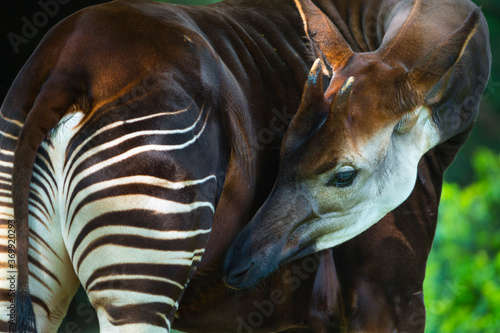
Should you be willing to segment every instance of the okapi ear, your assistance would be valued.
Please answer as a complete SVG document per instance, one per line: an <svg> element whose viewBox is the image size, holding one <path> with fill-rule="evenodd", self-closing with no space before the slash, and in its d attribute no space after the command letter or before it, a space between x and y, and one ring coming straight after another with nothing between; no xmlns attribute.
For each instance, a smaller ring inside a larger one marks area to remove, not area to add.
<svg viewBox="0 0 500 333"><path fill-rule="evenodd" d="M477 7L468 17L464 23L457 29L445 38L438 47L408 73L408 77L412 85L424 95L431 91L435 92L442 89L432 89L441 78L448 72L457 63L463 54L468 43L474 34L479 24L480 16L480 12Z"/></svg>
<svg viewBox="0 0 500 333"><path fill-rule="evenodd" d="M300 142L321 126L328 116L328 105L324 97L322 71L322 65L320 59L316 59L309 73L305 86L300 105L298 111L292 119L286 135L292 137L292 141L295 141L294 144L298 143L297 140Z"/></svg>
<svg viewBox="0 0 500 333"><path fill-rule="evenodd" d="M354 53L338 30L327 16L316 6L309 0L295 0L295 3L303 20L306 34L312 45L316 57L321 59L323 66L324 75L332 76L332 72L342 69Z"/></svg>

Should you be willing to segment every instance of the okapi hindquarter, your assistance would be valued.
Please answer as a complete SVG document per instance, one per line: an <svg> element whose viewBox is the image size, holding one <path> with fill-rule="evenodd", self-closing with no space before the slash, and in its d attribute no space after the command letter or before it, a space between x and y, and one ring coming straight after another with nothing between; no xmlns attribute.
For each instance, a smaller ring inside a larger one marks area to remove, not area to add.
<svg viewBox="0 0 500 333"><path fill-rule="evenodd" d="M343 327L351 331L423 331L424 305L420 299L425 263L432 242L443 173L470 132L491 66L486 23L477 8L468 1L435 1L230 0L203 7L178 6L146 1L117 1L84 9L63 21L48 33L12 85L0 111L1 223L5 241L2 251L2 276L14 276L13 282L2 278L2 331L8 331L15 319L19 332L56 331L80 282L98 314L101 331L145 332L168 331L173 324L188 332L254 331L265 332L310 328L318 333ZM272 274L259 287L235 294L223 282L246 289ZM375 212L361 216L344 213L346 205L356 211ZM16 233L15 256L9 250L9 236ZM281 152L277 149L278 129L285 132ZM377 264L385 266L384 275L372 270ZM330 82L325 92L323 73ZM355 217L334 220L342 215Z"/></svg>

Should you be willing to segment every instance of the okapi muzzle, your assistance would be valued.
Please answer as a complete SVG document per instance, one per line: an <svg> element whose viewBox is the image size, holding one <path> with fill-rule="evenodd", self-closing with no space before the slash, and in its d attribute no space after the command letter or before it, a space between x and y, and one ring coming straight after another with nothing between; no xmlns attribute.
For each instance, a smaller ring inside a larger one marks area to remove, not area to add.
<svg viewBox="0 0 500 333"><path fill-rule="evenodd" d="M224 267L227 285L240 289L249 288L273 272L281 265L309 254L336 246L360 234L402 203L410 194L415 184L418 162L427 151L449 138L453 133L433 113L432 103L438 100L465 49L479 22L479 11L472 12L464 23L430 50L422 50L412 40L415 7L396 35L383 41L379 49L373 52L354 53L328 18L311 1L297 0L296 4L301 14L316 59L307 80L299 109L286 132L281 150L279 172L273 191L258 212L236 239L227 253ZM323 74L330 78L329 86L324 90Z"/></svg>

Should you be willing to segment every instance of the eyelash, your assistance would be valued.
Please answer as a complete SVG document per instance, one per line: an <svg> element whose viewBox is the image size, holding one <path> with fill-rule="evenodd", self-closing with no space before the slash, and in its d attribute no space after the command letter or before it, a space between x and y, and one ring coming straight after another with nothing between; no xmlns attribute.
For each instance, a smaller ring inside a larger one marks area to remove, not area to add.
<svg viewBox="0 0 500 333"><path fill-rule="evenodd" d="M394 129L397 133L404 133L407 128L406 127L408 123L412 120L419 114L419 110L417 108L416 110L410 111L405 113L402 118L396 125Z"/></svg>

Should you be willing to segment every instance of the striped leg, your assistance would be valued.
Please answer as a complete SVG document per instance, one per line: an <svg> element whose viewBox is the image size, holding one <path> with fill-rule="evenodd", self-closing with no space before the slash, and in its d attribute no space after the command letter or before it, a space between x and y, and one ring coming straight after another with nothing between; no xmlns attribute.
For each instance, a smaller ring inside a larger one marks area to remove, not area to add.
<svg viewBox="0 0 500 333"><path fill-rule="evenodd" d="M38 149L34 168L26 176L33 175L27 205L30 214L23 215L25 231L29 224L29 254L29 271L23 268L23 276L29 279L29 288L17 295L31 295L32 301L20 298L22 316L33 318L23 313L33 305L39 332L52 332L56 330L80 281L86 289L92 304L96 308L103 331L140 332L168 331L184 289L201 257L209 235L218 194L215 174L225 167L217 157L221 135L216 123L210 118L215 116L204 105L193 102L179 111L151 112L159 104L153 98L152 107L146 104L104 106L92 117L84 121L84 114L75 107L48 134ZM17 187L12 185L13 150L17 139L14 132L1 131L0 172L1 231L5 241L9 236L9 221L13 216L11 188L20 189L18 184L26 181L18 167L15 171ZM1 283L4 318L9 314L9 250L4 240L1 255L3 279ZM1 329L7 331L9 327L6 320Z"/></svg>
<svg viewBox="0 0 500 333"><path fill-rule="evenodd" d="M175 182L179 189L175 190L164 188L165 193L184 198L192 202L177 202L163 197L155 197L141 193L128 191L109 197L95 194L92 200L87 200L79 211L71 219L68 239L72 249L71 254L76 271L89 296L90 301L96 309L103 332L127 331L140 332L159 332L169 328L184 288L196 264L200 261L210 230L202 227L213 217L213 206L209 203L198 201L187 193L193 191L184 187L193 187L190 182ZM199 181L203 183L213 181L210 177Z"/></svg>
<svg viewBox="0 0 500 333"><path fill-rule="evenodd" d="M201 109L192 116L187 114L187 129L149 130L140 131L141 126L158 126L158 120L149 115L125 121L115 121L106 126L97 126L87 131L93 133L84 140L78 138L68 145L72 151L65 165L64 202L65 212L63 234L73 266L98 315L102 332L164 332L169 330L184 289L203 253L210 231L216 197L214 167L203 167L203 162L185 163L190 158L197 160L200 154L198 148L190 151L205 129L207 116ZM136 125L135 132L123 135L122 127L132 124ZM98 144L88 145L91 140L102 134L106 134Z"/></svg>
<svg viewBox="0 0 500 333"><path fill-rule="evenodd" d="M37 324L38 332L56 332L65 315L70 302L80 283L74 271L68 256L61 236L59 224L51 220L46 220L39 215L45 215L36 208L33 208L30 218L30 223L31 227L30 234L30 287Z"/></svg>
<svg viewBox="0 0 500 333"><path fill-rule="evenodd" d="M75 273L65 245L61 230L61 213L59 209L60 200L59 193L60 181L58 175L61 161L59 157L61 142L48 143L44 141L39 150L33 171L30 195L30 236L29 240L30 246L30 288L39 332L56 332L65 315L70 302L80 283Z"/></svg>
<svg viewBox="0 0 500 333"><path fill-rule="evenodd" d="M2 144L0 152L0 235L1 242L0 251L0 328L0 332L9 332L9 322L13 323L15 320L15 313L14 294L17 284L16 258L15 249L16 241L15 224L8 221L13 221L14 217L13 210L11 188L11 179L13 160L13 143L6 133L2 131L0 141Z"/></svg>
<svg viewBox="0 0 500 333"><path fill-rule="evenodd" d="M170 327L181 296L195 265L199 262L208 234L208 230L183 230L184 218L188 216L191 220L196 213L179 214L177 218L128 212L129 217L119 213L111 213L106 217L107 223L118 223L109 228L114 230L112 235L105 235L91 242L82 241L83 250L78 249L75 254L79 275L87 291L91 302L97 311L102 332L163 332ZM153 229L152 223L159 225L164 224L165 217L175 231L164 231ZM203 208L199 213L199 218L209 219L212 213ZM125 220L146 226L142 228L123 225ZM97 218L92 224L99 223Z"/></svg>
<svg viewBox="0 0 500 333"><path fill-rule="evenodd" d="M47 163L46 154L39 154L36 162L31 186L30 203L30 235L29 239L30 271L30 288L39 332L56 332L65 315L69 304L79 284L63 242L58 215L55 209L57 203L56 199L57 187L54 181L52 165ZM1 276L0 287L2 291L2 324L0 328L1 332L7 332L16 319L14 315L14 295L17 285L17 248L16 225L13 214L10 176L12 172L12 153L4 145L0 155L0 164L2 168L2 179L0 183L0 219L2 244L0 276ZM6 317L12 322L5 321ZM42 148L42 152L47 152Z"/></svg>

